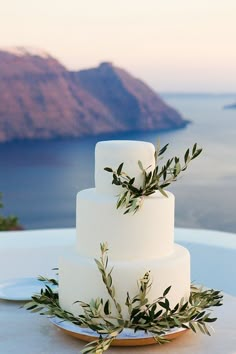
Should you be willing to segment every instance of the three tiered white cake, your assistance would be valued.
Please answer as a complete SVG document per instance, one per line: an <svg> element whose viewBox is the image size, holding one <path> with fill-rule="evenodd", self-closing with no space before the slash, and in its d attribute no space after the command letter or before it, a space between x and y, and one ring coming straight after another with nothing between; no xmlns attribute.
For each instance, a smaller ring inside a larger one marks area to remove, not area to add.
<svg viewBox="0 0 236 354"><path fill-rule="evenodd" d="M149 301L152 302L160 296L167 287L172 286L168 296L172 308L183 298L187 301L190 293L190 256L188 250L174 242L174 194L167 192L168 198L157 192L145 198L142 206L136 214L131 213L124 215L122 210L116 210L117 196L120 192L122 187L111 185L111 175L103 169L108 166L116 167L124 161L124 170L131 176L135 176L135 186L140 187L143 182L143 175L138 165L138 160L142 161L143 166L151 170L155 168L154 147L151 143L132 141L106 141L97 143L95 154L95 188L84 190L78 193L77 198L76 224L77 236L77 246L61 259L59 265L59 301L62 308L76 315L83 313L77 300L89 303L91 299L99 297L105 300L109 297L94 259L100 257L100 244L107 242L109 250L109 266L113 267L112 276L116 291L116 298L119 303L124 306L124 316L127 316L125 302L128 290L131 297L137 294L137 280L143 277L146 271L150 271L152 283L151 289L148 295Z"/></svg>

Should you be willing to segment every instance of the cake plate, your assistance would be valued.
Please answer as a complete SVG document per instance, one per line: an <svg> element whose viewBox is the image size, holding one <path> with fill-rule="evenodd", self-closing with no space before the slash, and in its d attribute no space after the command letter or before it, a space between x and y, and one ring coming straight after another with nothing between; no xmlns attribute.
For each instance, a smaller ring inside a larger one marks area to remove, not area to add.
<svg viewBox="0 0 236 354"><path fill-rule="evenodd" d="M126 328L118 335L116 339L114 339L111 345L114 346L141 346L153 344L157 344L151 333L146 333L143 331L138 331L136 332L132 329ZM78 339L82 340L86 342L90 342L98 340L99 336L96 332L88 328L83 328L68 321L63 320L57 317L49 317L49 321L65 333ZM184 328L176 328L169 330L167 334L163 335L163 338L170 340L174 339L185 333L188 330Z"/></svg>

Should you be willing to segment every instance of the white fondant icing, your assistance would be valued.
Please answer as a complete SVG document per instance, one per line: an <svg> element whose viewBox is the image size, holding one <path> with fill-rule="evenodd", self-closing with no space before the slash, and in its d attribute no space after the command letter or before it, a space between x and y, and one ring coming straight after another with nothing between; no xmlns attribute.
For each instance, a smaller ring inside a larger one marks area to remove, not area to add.
<svg viewBox="0 0 236 354"><path fill-rule="evenodd" d="M124 163L123 167L123 171L127 173L131 177L135 177L135 181L134 185L138 187L142 186L143 182L143 175L138 163L138 159L142 162L144 169L148 168L148 171L152 171L155 167L155 159L154 157L155 149L153 144L147 142L137 141L126 141L103 141L96 144L95 153L95 185L98 192L104 194L118 195L122 189L122 187L112 185L112 173L107 172L103 169L106 167L110 167L115 170L122 163Z"/></svg>
<svg viewBox="0 0 236 354"><path fill-rule="evenodd" d="M117 261L115 262L109 261L109 269L113 267L112 275L113 281L116 291L116 299L122 305L122 309L126 317L128 316L125 302L128 290L131 297L135 296L138 292L137 282L149 269L151 273L152 285L148 297L149 301L152 302L163 294L164 290L171 285L171 289L168 296L172 308L183 298L187 300L190 293L190 254L183 246L175 245L173 253L167 257L147 260L149 259L134 261ZM93 259L85 257L78 257L76 252L73 250L61 258L59 265L60 272L59 275L59 292L60 304L62 308L78 316L81 311L79 304L74 302L79 300L90 303L91 298L99 297L105 299L110 298L102 281L101 275Z"/></svg>
<svg viewBox="0 0 236 354"><path fill-rule="evenodd" d="M100 258L100 243L108 242L110 266L114 268L112 273L114 284L116 288L116 298L122 305L125 316L129 316L124 304L128 290L131 297L137 294L137 281L150 269L152 280L152 286L148 296L150 302L161 296L166 288L171 285L171 290L167 296L173 308L183 297L186 301L190 293L190 259L189 252L183 247L174 244L174 195L168 192L168 198L157 192L150 196L144 197L143 204L136 214L123 215L124 210L116 209L117 196L123 188L112 185L112 174L104 171L104 167L118 168L119 164L124 162L123 170L136 179L135 184L139 188L143 182L142 172L137 164L139 159L142 163L144 168L151 170L155 167L154 146L150 143L131 141L109 141L98 143L96 147L95 172L96 188L79 192L77 196L77 210L76 215L77 223L77 248L60 259L59 270L59 299L61 307L76 315L80 313L79 305L73 303L78 300L90 302L91 298L102 297L104 300L108 298L105 287L93 258Z"/></svg>
<svg viewBox="0 0 236 354"><path fill-rule="evenodd" d="M108 243L110 259L116 260L151 259L166 256L173 251L174 229L174 197L172 193L168 192L168 198L157 192L145 198L139 211L134 214L130 214L123 215L124 209L116 209L116 197L97 193L95 189L87 189L78 193L77 198L77 210L76 214L77 222L77 251L79 255L91 257L99 257L100 253L100 243L104 242Z"/></svg>

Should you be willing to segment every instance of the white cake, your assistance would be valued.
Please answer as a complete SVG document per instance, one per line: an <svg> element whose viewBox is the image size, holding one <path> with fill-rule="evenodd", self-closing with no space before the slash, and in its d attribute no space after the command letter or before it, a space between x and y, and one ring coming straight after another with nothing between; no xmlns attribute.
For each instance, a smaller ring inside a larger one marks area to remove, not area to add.
<svg viewBox="0 0 236 354"><path fill-rule="evenodd" d="M90 302L91 298L101 297L105 300L109 298L94 258L100 258L100 243L107 242L109 250L109 266L114 267L112 273L113 283L116 289L116 298L123 307L124 315L127 316L125 302L128 290L131 297L138 293L137 282L147 271L151 271L152 287L148 295L150 302L161 296L166 288L171 285L171 289L168 295L170 305L174 307L182 298L188 299L190 292L190 256L188 251L183 247L174 243L174 194L167 192L168 198L157 192L150 196L145 197L142 205L138 212L124 215L124 210L116 209L117 196L123 187L112 185L112 175L104 170L104 166L116 169L120 163L124 162L123 170L135 178L135 184L138 188L143 184L142 173L138 165L138 160L142 161L144 168L155 169L154 146L150 143L134 141L106 141L97 143L95 154L95 188L84 190L78 193L77 198L76 224L77 236L77 243L74 249L61 258L59 266L59 301L62 308L76 315L82 313L79 304L74 302L79 301Z"/></svg>

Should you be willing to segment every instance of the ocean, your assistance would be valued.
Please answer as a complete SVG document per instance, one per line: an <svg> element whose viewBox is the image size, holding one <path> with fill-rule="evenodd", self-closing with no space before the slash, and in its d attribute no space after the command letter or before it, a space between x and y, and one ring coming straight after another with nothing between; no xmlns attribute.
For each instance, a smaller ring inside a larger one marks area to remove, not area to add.
<svg viewBox="0 0 236 354"><path fill-rule="evenodd" d="M0 144L0 190L3 194L4 209L0 213L17 215L22 225L27 229L75 227L75 207L76 193L80 190L94 186L94 150L96 142L100 140L117 139L128 139L149 141L156 144L158 137L162 144L171 143L165 158L175 155L183 157L185 150L196 142L203 148L202 154L190 164L188 169L177 182L173 183L169 189L176 196L175 225L179 227L221 230L236 233L236 110L224 110L222 106L235 102L236 95L230 94L161 94L166 102L178 110L184 118L191 120L190 124L184 129L161 132L144 132L124 134L116 134L77 139L72 139L45 141L22 141Z"/></svg>

